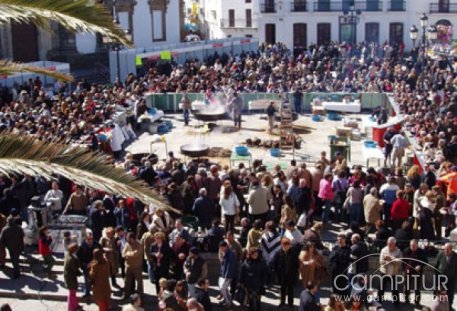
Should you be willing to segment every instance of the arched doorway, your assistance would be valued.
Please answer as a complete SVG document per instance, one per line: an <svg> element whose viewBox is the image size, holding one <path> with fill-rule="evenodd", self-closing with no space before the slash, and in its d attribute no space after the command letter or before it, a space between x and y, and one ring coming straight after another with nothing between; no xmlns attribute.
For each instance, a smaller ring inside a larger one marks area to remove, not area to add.
<svg viewBox="0 0 457 311"><path fill-rule="evenodd" d="M438 42L441 44L447 45L451 43L453 39L453 26L452 24L449 20L444 19L437 21L436 24L435 23L438 32L437 37Z"/></svg>

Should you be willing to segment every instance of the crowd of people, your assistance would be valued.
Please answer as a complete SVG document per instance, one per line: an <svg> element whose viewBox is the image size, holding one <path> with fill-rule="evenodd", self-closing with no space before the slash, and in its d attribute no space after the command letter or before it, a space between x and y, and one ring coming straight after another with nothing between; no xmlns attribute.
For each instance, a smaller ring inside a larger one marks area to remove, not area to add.
<svg viewBox="0 0 457 311"><path fill-rule="evenodd" d="M84 297L91 296L101 310L107 310L113 288L123 291L122 300L131 300L124 310L141 310L144 272L155 286L160 310L212 310L208 286L218 285L221 305L243 304L254 310L261 310L261 297L275 286L279 286L278 306L293 308L294 288L301 287L299 310L320 310L320 284L331 281L334 289L325 310L359 310L382 302L386 288L392 289L393 303L399 305L399 285L383 277L378 292L378 302L368 302L366 298L371 292L348 286L354 282L364 284L369 265L365 255L379 252L379 269L382 276L404 274L406 278L423 277L426 261L437 255L435 267L448 278L447 289L438 288L436 308L452 306L457 276L457 256L448 242L441 251L438 246L454 230L457 211L457 77L452 59L443 57L432 58L424 54L422 49L413 50L409 56L387 44L381 46L361 44L354 47L332 43L325 46L311 46L303 52L290 53L284 45L261 46L258 52L233 56L216 54L204 62L195 60L161 69L152 68L142 77L128 76L124 83L117 81L113 86L89 85L81 81L71 94L65 85L55 85L56 95L46 94L38 78L20 87L2 91L0 129L14 133L32 135L42 140L87 144L91 150L107 152L108 162L137 177L163 197L180 213L144 205L139 201L85 188L59 176L51 184L39 176L0 176L0 267L5 265L5 247L13 263L15 279L20 276L19 256L24 250L21 223L27 219L27 208L33 196L42 196L55 213L83 215L88 217L90 230L79 245L67 233L65 240L64 279L68 291L68 310L80 310L77 295L79 275L84 277ZM236 167L193 161L185 163L170 152L166 159L153 166L147 158L137 162L130 153L122 154L123 141L135 138L136 118L147 110L142 95L146 92L204 92L207 100L219 93L266 92L289 93L296 111L301 113L303 92L392 92L406 121L402 127L416 138L416 149L423 152L426 166L414 165L406 170L402 160L408 143L403 132L390 128L384 136L386 161L385 168L351 166L340 152L328 156L324 151L315 163L298 163L293 160L285 171L278 165L270 171L258 160L249 169L242 164ZM40 229L39 252L43 258L44 271L52 278L54 261L51 239L47 227ZM125 137L108 146L99 139L98 133L107 127ZM332 224L347 226L332 243L323 238ZM119 125L113 119L119 107L133 112L127 123ZM412 290L415 303L420 303L421 285L403 287L406 303ZM203 253L215 253L220 263L220 271L214 271ZM186 223L180 215L194 216L199 224ZM117 282L120 275L125 282L122 289ZM399 258L410 258L402 265ZM210 283L216 276L217 284Z"/></svg>

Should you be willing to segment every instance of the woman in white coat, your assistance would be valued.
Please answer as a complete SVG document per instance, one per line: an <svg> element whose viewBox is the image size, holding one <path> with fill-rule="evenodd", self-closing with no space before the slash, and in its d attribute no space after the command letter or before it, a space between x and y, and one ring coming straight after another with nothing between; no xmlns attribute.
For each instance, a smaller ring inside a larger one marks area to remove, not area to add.
<svg viewBox="0 0 457 311"><path fill-rule="evenodd" d="M230 181L224 181L223 187L221 193L219 204L221 205L222 213L225 218L225 231L234 230L234 223L236 215L237 215L240 204L236 194L235 194L231 185Z"/></svg>

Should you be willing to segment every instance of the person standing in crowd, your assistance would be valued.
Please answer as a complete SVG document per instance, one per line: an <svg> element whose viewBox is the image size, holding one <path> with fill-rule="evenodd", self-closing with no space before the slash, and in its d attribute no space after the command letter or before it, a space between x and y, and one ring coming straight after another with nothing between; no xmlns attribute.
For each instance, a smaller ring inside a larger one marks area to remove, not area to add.
<svg viewBox="0 0 457 311"><path fill-rule="evenodd" d="M308 282L306 289L301 292L300 296L299 311L320 311L321 307L317 301L316 295L318 291L318 286L317 284L312 282Z"/></svg>
<svg viewBox="0 0 457 311"><path fill-rule="evenodd" d="M203 228L208 229L211 227L211 222L212 220L211 216L215 208L214 204L207 196L207 191L204 187L199 190L199 197L195 201L192 209L195 216L199 219L199 223Z"/></svg>
<svg viewBox="0 0 457 311"><path fill-rule="evenodd" d="M269 105L266 110L266 112L268 120L268 132L271 134L274 128L274 121L276 110L275 106L274 105L274 101L271 101Z"/></svg>
<svg viewBox="0 0 457 311"><path fill-rule="evenodd" d="M370 190L369 194L366 195L363 200L364 209L364 213L366 225L366 233L373 233L375 230L375 223L380 219L380 215L382 210L382 206L378 197L378 190L373 186Z"/></svg>
<svg viewBox="0 0 457 311"><path fill-rule="evenodd" d="M382 185L379 192L380 195L384 201L383 210L383 214L384 222L389 225L391 220L391 212L392 206L394 202L396 199L396 194L399 189L398 185L395 183L395 179L393 176L389 176L391 177L388 177L388 182Z"/></svg>
<svg viewBox="0 0 457 311"><path fill-rule="evenodd" d="M185 235L181 234L177 236L175 241L171 247L173 253L172 258L172 262L171 267L173 279L180 280L184 278L184 270L183 266L186 259L189 253L190 247L185 238Z"/></svg>
<svg viewBox="0 0 457 311"><path fill-rule="evenodd" d="M387 245L381 251L379 259L380 263L380 270L382 278L380 288L378 292L378 299L381 303L385 301L384 293L390 282L390 288L392 292L392 297L394 305L398 307L400 303L399 298L399 291L395 276L401 273L401 263L402 253L396 245L396 239L393 237L389 237L387 241Z"/></svg>
<svg viewBox="0 0 457 311"><path fill-rule="evenodd" d="M287 238L281 238L281 249L275 256L274 260L276 268L277 275L280 286L280 303L279 307L285 307L286 297L289 308L293 308L294 290L295 285L297 282L299 266L298 256L298 252L299 248L291 245L291 241Z"/></svg>
<svg viewBox="0 0 457 311"><path fill-rule="evenodd" d="M235 91L233 94L233 98L231 99L230 104L229 104L232 110L232 114L234 122L234 127L242 128L241 127L242 117L243 101L241 97L239 96L238 92Z"/></svg>
<svg viewBox="0 0 457 311"><path fill-rule="evenodd" d="M230 250L226 241L222 241L219 245L219 259L221 263L220 275L218 280L219 290L223 298L221 304L226 307L230 307L232 304L232 297L230 293L229 288L232 279L235 278L238 271L236 257L236 255Z"/></svg>
<svg viewBox="0 0 457 311"><path fill-rule="evenodd" d="M177 238L177 237L181 235L181 237L188 241L190 240L191 236L188 230L185 228L181 218L179 218L175 220L175 224L174 228L171 232L168 237L170 247L174 244Z"/></svg>
<svg viewBox="0 0 457 311"><path fill-rule="evenodd" d="M106 255L107 260L110 265L110 270L111 284L113 287L120 288L116 281L116 276L118 272L119 266L119 247L116 241L114 229L111 227L106 227L104 231L103 235L100 240L100 244Z"/></svg>
<svg viewBox="0 0 457 311"><path fill-rule="evenodd" d="M325 264L325 260L323 256L318 251L314 242L307 241L305 244L299 254L298 261L299 259L299 270L303 287L305 287L311 281L317 284L319 284L327 278L327 272Z"/></svg>
<svg viewBox="0 0 457 311"><path fill-rule="evenodd" d="M447 282L444 284L439 283L438 287L439 290L447 289L447 293L448 299L449 310L452 310L453 306L454 299L457 279L457 254L453 250L453 245L449 242L445 244L443 251L440 252L437 257L435 267L439 272L437 274L438 282L443 282L444 280L441 275L445 275Z"/></svg>
<svg viewBox="0 0 457 311"><path fill-rule="evenodd" d="M254 311L261 311L261 297L264 291L264 287L266 284L266 278L267 270L266 265L264 261L259 254L259 250L256 248L252 248L248 250L248 258L242 263L241 267L240 282L241 286L245 288L247 292L249 304L249 310Z"/></svg>
<svg viewBox="0 0 457 311"><path fill-rule="evenodd" d="M319 188L319 192L318 197L322 199L324 203L324 205L322 215L322 223L326 223L328 219L329 215L331 211L330 211L334 197L334 193L332 189L332 174L325 174L323 179L321 180Z"/></svg>
<svg viewBox="0 0 457 311"><path fill-rule="evenodd" d="M426 192L425 196L421 197L419 200L420 211L419 216L420 232L420 236L422 239L435 240L436 236L435 233L435 229L433 224L435 212L436 204L436 196L434 192L430 190Z"/></svg>
<svg viewBox="0 0 457 311"><path fill-rule="evenodd" d="M39 254L43 257L43 261L44 271L49 275L47 276L51 277L52 269L55 263L55 260L52 254L52 238L49 234L48 229L49 228L45 226L40 229L39 234L38 248Z"/></svg>
<svg viewBox="0 0 457 311"><path fill-rule="evenodd" d="M118 205L114 210L114 214L116 221L116 226L120 226L124 228L124 230L128 231L129 230L131 225L130 220L130 213L129 209L125 206L125 201L122 199L118 201Z"/></svg>
<svg viewBox="0 0 457 311"><path fill-rule="evenodd" d="M400 228L404 221L406 221L410 215L410 209L409 202L406 200L405 195L405 191L403 190L398 190L396 193L396 197L397 199L393 202L391 210L392 230L394 231Z"/></svg>
<svg viewBox="0 0 457 311"><path fill-rule="evenodd" d="M189 117L191 109L191 102L188 96L187 92L183 92L183 94L181 100L181 101L183 112L184 126L188 126L189 122Z"/></svg>
<svg viewBox="0 0 457 311"><path fill-rule="evenodd" d="M210 299L209 292L208 294L210 284L209 280L206 278L201 278L200 280L199 278L195 291L195 297L199 303L203 306L205 311L212 311L212 307Z"/></svg>
<svg viewBox="0 0 457 311"><path fill-rule="evenodd" d="M252 188L249 193L247 201L249 205L249 215L254 222L257 219L265 220L267 215L270 208L269 203L272 198L272 193L265 187L261 185L258 180L254 180L252 184Z"/></svg>
<svg viewBox="0 0 457 311"><path fill-rule="evenodd" d="M88 200L86 196L83 192L83 187L79 185L76 185L76 189L74 193L71 194L69 198L66 206L62 214L69 214L86 216L87 214Z"/></svg>
<svg viewBox="0 0 457 311"><path fill-rule="evenodd" d="M53 181L51 185L51 189L47 191L45 196L44 198L44 202L49 203L51 206L51 211L54 215L54 213L59 213L62 211L62 207L63 193L59 188L59 185L57 181Z"/></svg>
<svg viewBox="0 0 457 311"><path fill-rule="evenodd" d="M347 221L346 212L344 209L344 203L345 203L349 186L348 180L346 178L346 174L344 170L340 170L335 177L332 182L331 186L334 193L333 203L335 204L335 220L338 222ZM354 192L359 193L356 189Z"/></svg>
<svg viewBox="0 0 457 311"><path fill-rule="evenodd" d="M82 274L80 270L80 264L76 254L78 247L77 243L73 243L69 245L67 254L65 255L64 262L64 279L65 285L68 290L67 305L67 311L73 311L82 310L82 307L78 303L77 292L78 286L78 282L77 278Z"/></svg>
<svg viewBox="0 0 457 311"><path fill-rule="evenodd" d="M83 272L84 280L84 298L91 296L90 292L91 286L91 281L89 275L89 266L93 259L93 254L95 249L99 249L101 248L100 244L96 241L94 241L94 237L91 231L86 231L85 238L78 249L77 256L79 260Z"/></svg>
<svg viewBox="0 0 457 311"><path fill-rule="evenodd" d="M149 263L152 268L153 272L154 280L156 287L156 291L159 292L160 286L159 282L161 278L168 279L171 262L173 254L171 249L166 241L166 235L162 232L156 232L154 235L155 242L151 246L150 250L149 250L152 261Z"/></svg>
<svg viewBox="0 0 457 311"><path fill-rule="evenodd" d="M348 190L346 195L349 201L349 223L354 223L361 224L362 219L363 215L363 190L360 186L360 181L356 180Z"/></svg>
<svg viewBox="0 0 457 311"><path fill-rule="evenodd" d="M219 203L222 209L222 212L225 218L225 228L226 232L234 229L234 224L235 218L239 212L240 204L239 200L234 192L230 182L228 180L223 183L222 191Z"/></svg>
<svg viewBox="0 0 457 311"><path fill-rule="evenodd" d="M268 285L272 284L274 280L275 272L274 259L276 254L280 251L281 245L281 236L277 230L275 223L272 221L268 221L265 225L265 229L260 240L260 249L262 253L262 256L266 262L268 270L268 274L267 279Z"/></svg>
<svg viewBox="0 0 457 311"><path fill-rule="evenodd" d="M404 260L403 261L403 268L405 275L406 283L404 287L405 302L410 303L410 292L413 291L414 295L414 301L416 305L420 305L421 295L421 285L423 278L423 269L427 263L427 259L426 254L424 250L418 247L417 240L414 239L410 241L409 246L403 253Z"/></svg>
<svg viewBox="0 0 457 311"><path fill-rule="evenodd" d="M157 231L161 231L167 234L172 230L173 225L173 221L171 217L167 211L166 212L164 208L160 207L159 206L154 213L151 226Z"/></svg>
<svg viewBox="0 0 457 311"><path fill-rule="evenodd" d="M393 146L391 141L394 136L396 132L395 128L391 126L392 127L389 127L387 131L384 133L383 138L384 146L385 144L384 151L385 153L384 166L387 166L388 161L391 162L391 157L393 149Z"/></svg>
<svg viewBox="0 0 457 311"><path fill-rule="evenodd" d="M333 282L333 293L340 295L344 295L348 294L348 280L340 276L343 275L347 272L347 268L349 267L350 259L350 249L348 245L346 245L346 238L344 234L339 234L337 238L337 244L333 248L329 256L329 265Z"/></svg>
<svg viewBox="0 0 457 311"><path fill-rule="evenodd" d="M351 237L350 258L351 264L348 269L348 273L350 282L352 283L352 276L357 274L359 275L368 273L368 258L364 258L368 255L368 249L366 244L358 233L354 233Z"/></svg>
<svg viewBox="0 0 457 311"><path fill-rule="evenodd" d="M394 135L390 140L390 142L392 146L392 167L395 168L401 168L402 166L402 161L405 154L405 149L408 147L409 143L407 139L404 135L403 131L400 131Z"/></svg>
<svg viewBox="0 0 457 311"><path fill-rule="evenodd" d="M226 233L226 237L225 241L226 241L228 245L230 250L235 253L236 257L238 270L240 270L243 257L243 249L239 242L235 240L235 235L233 231L227 231ZM234 296L237 287L239 275L239 271L237 271L236 276L237 277L233 278L230 286L231 291L231 295Z"/></svg>
<svg viewBox="0 0 457 311"><path fill-rule="evenodd" d="M198 247L192 247L189 254L184 263L184 269L185 279L188 285L189 297L196 297L196 288L198 280L203 279L207 277L208 270L206 261L199 255Z"/></svg>
<svg viewBox="0 0 457 311"><path fill-rule="evenodd" d="M111 294L111 290L109 282L110 274L110 264L105 257L102 249L94 249L93 255L93 259L89 266L89 275L91 280L93 293L93 299L96 303L100 311L109 311L109 302Z"/></svg>
<svg viewBox="0 0 457 311"><path fill-rule="evenodd" d="M132 284L136 281L137 289L137 293L143 294L143 281L142 277L143 257L143 248L141 244L136 240L135 233L129 232L127 236L127 242L125 246L122 251L122 256L125 261L125 278L124 295L121 300L127 299L130 296Z"/></svg>
<svg viewBox="0 0 457 311"><path fill-rule="evenodd" d="M10 215L7 220L7 224L2 230L0 234L0 242L8 251L13 268L13 279L19 278L21 273L19 264L20 256L24 249L24 232L22 228L17 224L16 218Z"/></svg>
<svg viewBox="0 0 457 311"><path fill-rule="evenodd" d="M262 227L263 225L262 220L258 219L254 221L253 226L249 231L247 239L247 243L245 249L249 249L253 247L258 248L260 245L260 241L262 234Z"/></svg>
<svg viewBox="0 0 457 311"><path fill-rule="evenodd" d="M303 93L300 87L297 87L294 92L293 94L293 98L295 111L297 114L301 114L302 112L302 103Z"/></svg>
<svg viewBox="0 0 457 311"><path fill-rule="evenodd" d="M451 194L457 194L457 165L454 165L452 168L450 173L443 176L439 178L439 181L444 183L447 187L447 191L446 191L448 199Z"/></svg>
<svg viewBox="0 0 457 311"><path fill-rule="evenodd" d="M106 212L103 207L103 202L100 200L96 200L92 205L89 214L91 226L95 241L99 241L102 235L102 232L105 227L105 212Z"/></svg>
<svg viewBox="0 0 457 311"><path fill-rule="evenodd" d="M212 218L221 218L221 211L219 208L219 199L221 195L221 190L222 182L219 177L219 170L217 165L211 165L209 175L207 178L206 183L207 195L210 200L214 203L215 208L212 212Z"/></svg>

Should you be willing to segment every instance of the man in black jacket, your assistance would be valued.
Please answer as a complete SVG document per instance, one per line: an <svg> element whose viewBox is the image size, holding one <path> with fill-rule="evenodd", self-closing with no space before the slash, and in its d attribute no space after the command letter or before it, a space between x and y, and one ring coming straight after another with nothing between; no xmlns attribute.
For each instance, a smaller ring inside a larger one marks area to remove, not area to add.
<svg viewBox="0 0 457 311"><path fill-rule="evenodd" d="M261 296L264 291L264 287L266 283L267 271L267 267L265 261L260 257L258 249L253 247L249 249L249 257L242 263L241 269L240 284L246 288L248 296L249 302L249 310L254 311L261 311Z"/></svg>
<svg viewBox="0 0 457 311"><path fill-rule="evenodd" d="M367 273L368 269L368 258L364 258L368 253L368 249L366 244L362 241L360 236L357 232L351 235L351 242L352 244L350 248L350 258L352 262L349 274L363 274Z"/></svg>
<svg viewBox="0 0 457 311"><path fill-rule="evenodd" d="M208 291L210 284L209 280L207 278L203 278L198 281L195 291L195 297L199 303L203 306L205 311L212 311L212 307L209 294Z"/></svg>
<svg viewBox="0 0 457 311"><path fill-rule="evenodd" d="M215 206L213 202L207 196L207 191L204 187L199 190L199 197L195 201L192 209L194 214L199 220L199 222L203 228L209 229L211 226L211 215L213 215Z"/></svg>
<svg viewBox="0 0 457 311"><path fill-rule="evenodd" d="M7 220L7 224L2 230L0 234L0 243L8 250L13 267L13 278L15 279L20 277L20 270L19 261L20 253L23 251L24 247L23 241L24 237L24 233L22 228L17 225L16 218L9 216Z"/></svg>
<svg viewBox="0 0 457 311"><path fill-rule="evenodd" d="M281 287L280 291L281 295L280 300L280 307L285 306L286 297L287 295L288 304L291 309L293 307L294 291L294 287L297 280L299 264L298 259L298 255L299 251L298 247L291 247L291 241L287 238L282 238L281 243L281 250L275 255L274 262L276 266L276 271L278 271L278 277L279 283Z"/></svg>
<svg viewBox="0 0 457 311"><path fill-rule="evenodd" d="M453 310L452 307L454 299L457 277L457 254L453 251L452 244L448 242L444 245L444 250L438 254L435 266L436 269L440 271L438 277L442 277L437 280L443 282L442 274L447 277L447 282L444 284L440 284L440 288L443 289L443 288L447 289L449 299L448 301L450 310Z"/></svg>
<svg viewBox="0 0 457 311"><path fill-rule="evenodd" d="M189 297L195 297L195 293L196 287L198 280L203 279L201 278L206 278L207 274L207 264L205 260L199 255L199 251L196 247L192 247L188 256L184 263L184 272L186 281L188 285Z"/></svg>
<svg viewBox="0 0 457 311"><path fill-rule="evenodd" d="M100 244L96 241L94 241L94 236L92 232L88 231L86 234L85 239L81 244L77 252L77 256L81 266L83 272L84 282L84 293L83 297L90 297L91 282L89 276L89 266L93 259L93 253L94 249L101 249Z"/></svg>
<svg viewBox="0 0 457 311"><path fill-rule="evenodd" d="M329 256L329 264L331 272L333 283L333 292L336 294L343 295L347 294L349 286L347 277L344 277L347 272L347 268L349 267L350 259L350 248L346 245L345 234L338 234L337 245L334 246Z"/></svg>
<svg viewBox="0 0 457 311"><path fill-rule="evenodd" d="M405 258L403 261L403 268L405 275L406 283L404 287L405 291L405 301L409 303L409 294L412 289L415 293L414 298L415 304L419 304L421 296L420 286L422 278L423 273L423 269L427 261L427 258L424 250L419 248L418 247L418 242L414 239L410 241L410 246L404 251L403 256Z"/></svg>

